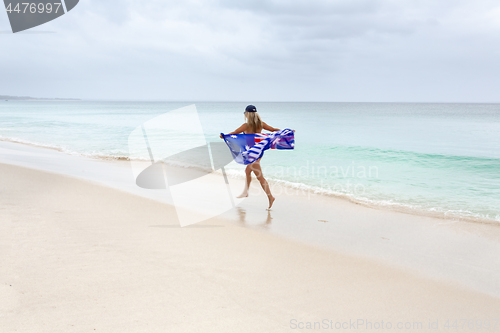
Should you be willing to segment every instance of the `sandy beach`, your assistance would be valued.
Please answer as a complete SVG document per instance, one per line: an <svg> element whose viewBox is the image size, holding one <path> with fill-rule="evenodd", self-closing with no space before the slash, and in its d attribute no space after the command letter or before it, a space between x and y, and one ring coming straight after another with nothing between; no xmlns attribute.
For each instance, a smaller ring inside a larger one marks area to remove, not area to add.
<svg viewBox="0 0 500 333"><path fill-rule="evenodd" d="M294 236L265 231L253 224L251 202L246 206L248 225L243 224L241 209L182 229L177 223L174 208L163 202L75 177L17 166L0 163L0 254L0 326L3 332L256 332L327 331L337 330L386 331L397 329L409 331L451 331L454 323L464 330L499 331L492 328L499 316L500 302L493 289L489 294L447 277L433 277L417 266L412 269L382 256L362 255L356 248L339 250L296 240ZM377 221L381 216L362 214L369 222ZM278 212L268 224L283 220ZM485 281L496 276L483 270ZM494 234L491 240L483 236L482 241L496 242ZM468 232L469 237L480 237L479 233ZM301 224L299 215L292 223ZM411 218L406 220L401 222L402 229ZM456 258L443 258L452 262Z"/></svg>
<svg viewBox="0 0 500 333"><path fill-rule="evenodd" d="M500 67L498 61L500 38L500 1L354 1L350 0L174 1L4 1L6 13L0 17L0 36L2 40L0 94L0 333L270 333L293 332L393 332L500 333Z"/></svg>

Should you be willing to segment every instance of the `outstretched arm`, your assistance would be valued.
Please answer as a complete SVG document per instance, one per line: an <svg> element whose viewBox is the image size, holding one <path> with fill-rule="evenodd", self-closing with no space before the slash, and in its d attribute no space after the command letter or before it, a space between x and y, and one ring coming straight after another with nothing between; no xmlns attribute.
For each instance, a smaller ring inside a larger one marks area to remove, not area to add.
<svg viewBox="0 0 500 333"><path fill-rule="evenodd" d="M281 130L268 125L264 122L263 123L263 129L273 132L276 131L278 131Z"/></svg>
<svg viewBox="0 0 500 333"><path fill-rule="evenodd" d="M234 131L230 133L226 133L229 135L230 134L237 134L241 133L245 131L247 127L247 123L245 123L242 125ZM221 138L223 138L221 134L220 137Z"/></svg>

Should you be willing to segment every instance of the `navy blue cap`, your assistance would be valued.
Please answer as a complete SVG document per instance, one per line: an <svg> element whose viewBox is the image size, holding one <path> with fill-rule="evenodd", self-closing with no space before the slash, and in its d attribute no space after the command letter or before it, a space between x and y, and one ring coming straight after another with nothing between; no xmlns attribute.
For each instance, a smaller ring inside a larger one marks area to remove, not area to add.
<svg viewBox="0 0 500 333"><path fill-rule="evenodd" d="M257 111L256 107L252 105L248 105L245 110L247 112L257 112Z"/></svg>

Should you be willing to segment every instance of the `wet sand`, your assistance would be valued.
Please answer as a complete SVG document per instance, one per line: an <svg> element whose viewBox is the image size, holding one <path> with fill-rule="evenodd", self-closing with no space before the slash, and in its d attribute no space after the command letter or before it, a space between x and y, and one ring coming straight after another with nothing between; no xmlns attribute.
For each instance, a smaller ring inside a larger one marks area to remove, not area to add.
<svg viewBox="0 0 500 333"><path fill-rule="evenodd" d="M335 329L335 325L355 325L358 331L384 331L400 327L409 331L448 331L445 321L466 319L483 321L498 319L500 299L471 289L457 283L430 278L379 260L314 246L259 230L266 222L254 224L248 207L247 217L251 227L242 227L242 219L234 221L221 216L182 229L178 224L173 207L161 202L75 178L0 163L1 184L0 191L0 327L6 332L199 332L287 332L322 325L318 331Z"/></svg>

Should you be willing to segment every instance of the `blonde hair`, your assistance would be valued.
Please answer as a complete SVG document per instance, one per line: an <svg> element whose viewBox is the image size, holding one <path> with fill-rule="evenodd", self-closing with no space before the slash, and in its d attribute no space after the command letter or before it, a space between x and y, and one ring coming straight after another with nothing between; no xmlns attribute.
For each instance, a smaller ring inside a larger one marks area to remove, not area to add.
<svg viewBox="0 0 500 333"><path fill-rule="evenodd" d="M248 125L248 129L255 133L256 133L262 130L263 126L262 121L258 113L256 112L245 112L245 116L246 122Z"/></svg>

